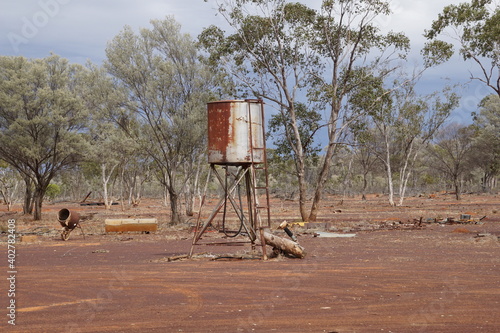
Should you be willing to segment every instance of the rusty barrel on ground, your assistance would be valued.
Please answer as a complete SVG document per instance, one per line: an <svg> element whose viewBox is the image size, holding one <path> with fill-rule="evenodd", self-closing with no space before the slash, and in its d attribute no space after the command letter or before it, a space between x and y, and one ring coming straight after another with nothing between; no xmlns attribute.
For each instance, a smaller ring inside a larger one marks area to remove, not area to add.
<svg viewBox="0 0 500 333"><path fill-rule="evenodd" d="M58 213L58 220L60 224L64 227L66 227L69 229L74 229L78 224L80 219L80 215L76 212L70 211L69 209L63 208Z"/></svg>

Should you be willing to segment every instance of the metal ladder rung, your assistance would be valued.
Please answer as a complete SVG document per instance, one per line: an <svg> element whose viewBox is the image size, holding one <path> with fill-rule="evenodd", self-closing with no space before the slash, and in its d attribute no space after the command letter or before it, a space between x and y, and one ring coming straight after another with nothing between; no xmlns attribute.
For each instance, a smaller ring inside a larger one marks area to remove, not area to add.
<svg viewBox="0 0 500 333"><path fill-rule="evenodd" d="M261 100L260 102L261 124L260 125L262 133L262 138L264 138L263 147L253 147L252 129L253 123L251 119L250 105L248 111L248 115L250 127L249 129L250 137L250 144L251 148L250 150L252 166L251 167L251 185L253 189L253 197L255 217L258 222L257 228L259 228L261 232L262 250L265 258L266 249L262 231L265 226L270 227L270 212L269 208L270 204L269 199L269 187L267 163L266 150L265 136L264 121L265 117L264 116L263 103ZM257 185L257 178L259 178L257 172L259 169L264 171L263 175L265 178L265 186L261 186ZM258 198L257 190L265 190L265 205L260 205ZM258 161L263 163L263 166L256 166L260 163L254 163L255 156L261 154L264 161ZM267 211L266 217L268 222L263 225L262 215L263 211Z"/></svg>

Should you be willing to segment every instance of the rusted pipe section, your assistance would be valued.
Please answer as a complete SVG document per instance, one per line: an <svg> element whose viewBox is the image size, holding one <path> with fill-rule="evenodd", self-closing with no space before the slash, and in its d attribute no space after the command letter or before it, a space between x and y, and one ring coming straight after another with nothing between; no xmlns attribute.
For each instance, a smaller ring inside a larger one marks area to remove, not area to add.
<svg viewBox="0 0 500 333"><path fill-rule="evenodd" d="M73 230L78 224L80 220L80 215L76 212L72 212L68 209L64 208L65 209L61 209L58 213L58 220L62 227L64 227L70 230Z"/></svg>

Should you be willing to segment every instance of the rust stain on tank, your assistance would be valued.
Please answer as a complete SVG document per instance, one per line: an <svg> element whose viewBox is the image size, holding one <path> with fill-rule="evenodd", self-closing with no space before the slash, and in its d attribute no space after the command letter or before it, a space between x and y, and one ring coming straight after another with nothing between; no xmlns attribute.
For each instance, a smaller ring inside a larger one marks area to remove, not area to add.
<svg viewBox="0 0 500 333"><path fill-rule="evenodd" d="M226 149L231 141L232 132L230 129L231 107L232 103L226 102L216 102L214 103L209 103L207 107L208 113L208 150L218 152L222 155L220 160L224 161L227 160Z"/></svg>

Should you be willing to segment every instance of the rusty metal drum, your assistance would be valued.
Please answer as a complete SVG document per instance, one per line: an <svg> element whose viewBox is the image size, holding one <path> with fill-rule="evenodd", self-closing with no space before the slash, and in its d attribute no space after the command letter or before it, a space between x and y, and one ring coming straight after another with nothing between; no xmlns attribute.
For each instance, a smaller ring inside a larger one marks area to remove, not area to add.
<svg viewBox="0 0 500 333"><path fill-rule="evenodd" d="M67 228L71 230L75 228L78 224L80 220L80 215L76 212L72 212L65 208L61 209L58 213L58 220L61 225L62 226Z"/></svg>
<svg viewBox="0 0 500 333"><path fill-rule="evenodd" d="M265 158L264 151L265 145L263 104L262 100L229 100L208 103L207 107L208 117L208 162L211 164L221 164L234 165L254 163L256 164L263 163Z"/></svg>

